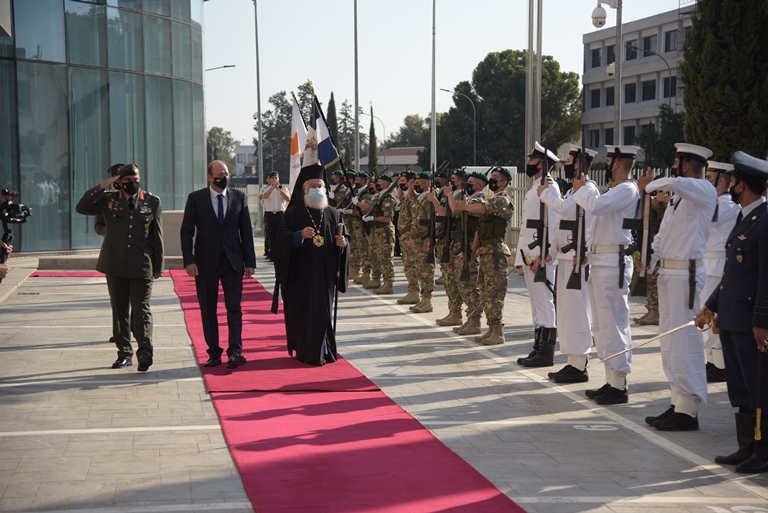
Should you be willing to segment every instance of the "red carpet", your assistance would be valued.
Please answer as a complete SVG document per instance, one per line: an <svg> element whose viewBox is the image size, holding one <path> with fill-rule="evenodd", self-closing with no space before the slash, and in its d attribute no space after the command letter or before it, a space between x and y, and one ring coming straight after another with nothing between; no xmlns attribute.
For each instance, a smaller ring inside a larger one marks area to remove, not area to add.
<svg viewBox="0 0 768 513"><path fill-rule="evenodd" d="M419 423L381 392L357 393L220 393L212 394L231 451L241 473L246 490L258 513L280 512L387 513L465 512L470 513L501 512L525 512L467 463L446 447Z"/></svg>
<svg viewBox="0 0 768 513"><path fill-rule="evenodd" d="M272 294L254 279L244 281L242 305L243 315L243 353L248 360L245 365L233 371L223 365L212 368L201 367L209 392L274 391L374 391L379 389L375 385L345 360L341 357L337 362L320 367L304 364L289 356L286 344L284 321L282 311L277 315L271 313ZM195 290L194 279L181 270L171 270L171 275L184 312L187 329L195 349L198 361L202 363L208 359L207 348L203 335L199 307ZM224 308L222 291L220 292L219 313L221 347L226 350L227 343L226 312Z"/></svg>
<svg viewBox="0 0 768 513"><path fill-rule="evenodd" d="M32 277L60 277L71 278L78 277L76 278L91 277L105 277L105 274L97 271L36 271L29 276ZM167 277L169 272L165 271L162 276Z"/></svg>

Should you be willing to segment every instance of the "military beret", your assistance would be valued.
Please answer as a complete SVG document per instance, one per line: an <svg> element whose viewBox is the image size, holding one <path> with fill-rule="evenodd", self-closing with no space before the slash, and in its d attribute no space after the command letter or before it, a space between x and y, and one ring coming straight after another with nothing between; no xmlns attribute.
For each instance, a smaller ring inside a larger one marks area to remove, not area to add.
<svg viewBox="0 0 768 513"><path fill-rule="evenodd" d="M416 173L411 171L409 171L404 173L404 176L405 174L407 180L411 180L415 179L415 177Z"/></svg>
<svg viewBox="0 0 768 513"><path fill-rule="evenodd" d="M332 171L332 175L344 177L344 172L341 170L339 169Z"/></svg>
<svg viewBox="0 0 768 513"><path fill-rule="evenodd" d="M361 171L359 172L357 172L357 177L367 179L369 178L369 174L367 172Z"/></svg>
<svg viewBox="0 0 768 513"><path fill-rule="evenodd" d="M467 178L466 177L466 173L465 170L461 168L456 168L458 169L454 169L451 174L454 175L458 176L463 179Z"/></svg>
<svg viewBox="0 0 768 513"><path fill-rule="evenodd" d="M351 169L347 169L345 174L347 178L354 178L358 175L357 174L355 171Z"/></svg>
<svg viewBox="0 0 768 513"><path fill-rule="evenodd" d="M377 178L380 180L384 180L392 184L393 178L391 175L387 174L382 174Z"/></svg>
<svg viewBox="0 0 768 513"><path fill-rule="evenodd" d="M118 169L117 174L122 177L129 176L139 176L139 167L135 164L127 164L122 166Z"/></svg>
<svg viewBox="0 0 768 513"><path fill-rule="evenodd" d="M273 171L266 174L265 178L277 177L279 176L277 172Z"/></svg>
<svg viewBox="0 0 768 513"><path fill-rule="evenodd" d="M488 182L488 176L481 172L476 171L474 172L469 173L468 178L474 178L483 181L486 185Z"/></svg>
<svg viewBox="0 0 768 513"><path fill-rule="evenodd" d="M768 162L762 159L757 158L741 151L737 151L731 156L730 161L734 166L736 171L761 180L768 180Z"/></svg>
<svg viewBox="0 0 768 513"><path fill-rule="evenodd" d="M428 171L420 171L415 173L414 178L415 179L424 179L431 180L432 178L432 173Z"/></svg>
<svg viewBox="0 0 768 513"><path fill-rule="evenodd" d="M112 177L117 176L120 168L126 165L121 163L122 164L115 164L111 166L108 170L108 175Z"/></svg>
<svg viewBox="0 0 768 513"><path fill-rule="evenodd" d="M498 166L491 171L491 173L495 172L499 172L502 175L508 180L511 181L512 179L512 175L510 171L505 168Z"/></svg>
<svg viewBox="0 0 768 513"><path fill-rule="evenodd" d="M440 171L435 173L435 178L439 178L448 179L449 177L447 173L445 172Z"/></svg>

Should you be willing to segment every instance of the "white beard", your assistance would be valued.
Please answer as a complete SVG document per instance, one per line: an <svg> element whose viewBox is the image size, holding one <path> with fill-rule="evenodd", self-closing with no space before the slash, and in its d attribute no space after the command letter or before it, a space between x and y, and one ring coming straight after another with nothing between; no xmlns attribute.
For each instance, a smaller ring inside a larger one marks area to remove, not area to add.
<svg viewBox="0 0 768 513"><path fill-rule="evenodd" d="M304 194L304 200L305 204L310 208L321 210L323 210L328 207L328 200L327 196L324 196L320 199L315 199L311 198L308 194Z"/></svg>

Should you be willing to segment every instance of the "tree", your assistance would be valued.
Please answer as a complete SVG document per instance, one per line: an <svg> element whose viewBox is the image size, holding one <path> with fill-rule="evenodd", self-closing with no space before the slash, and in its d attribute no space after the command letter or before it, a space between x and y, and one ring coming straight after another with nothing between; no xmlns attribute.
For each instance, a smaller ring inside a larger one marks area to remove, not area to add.
<svg viewBox="0 0 768 513"><path fill-rule="evenodd" d="M328 127L330 135L335 144L340 144L339 137L337 117L335 101L333 92L331 92L330 100L329 101L326 115L327 119Z"/></svg>
<svg viewBox="0 0 768 513"><path fill-rule="evenodd" d="M227 131L220 127L213 127L208 131L207 146L207 151L208 155L207 162L209 163L214 160L221 160L226 164L229 169L231 174L235 175L236 165L235 149L239 145L238 141L232 138L231 132Z"/></svg>
<svg viewBox="0 0 768 513"><path fill-rule="evenodd" d="M403 124L396 135L391 138L389 147L417 147L424 146L425 131L426 127L424 118L417 114L414 114L405 116Z"/></svg>
<svg viewBox="0 0 768 513"><path fill-rule="evenodd" d="M692 15L692 28L683 45L683 60L680 66L683 88L683 102L685 109L685 134L687 142L708 147L714 152L713 159L726 162L734 151L741 150L763 159L768 151L768 111L765 107L768 95L768 32L764 29L768 24L768 7L765 0L699 0Z"/></svg>
<svg viewBox="0 0 768 513"><path fill-rule="evenodd" d="M369 137L370 147L368 157L368 166L369 174L373 174L378 175L378 158L377 139L376 139L373 109L371 105L370 112L371 121L369 131Z"/></svg>
<svg viewBox="0 0 768 513"><path fill-rule="evenodd" d="M270 157L274 159L274 168L280 175L281 182L287 183L289 178L290 154L290 143L292 119L292 104L284 90L271 96L268 101L274 107L262 113L262 126L264 139L269 140L273 153ZM254 138L254 145L258 146L258 123L253 127L257 134Z"/></svg>
<svg viewBox="0 0 768 513"><path fill-rule="evenodd" d="M666 103L659 106L659 131L655 130L653 124L642 126L640 131L631 142L645 149L648 145L652 145L653 162L651 163L653 168L670 168L673 164L676 151L675 144L684 141L684 113L675 113Z"/></svg>
<svg viewBox="0 0 768 513"><path fill-rule="evenodd" d="M462 81L453 89L472 98L477 110L477 162L490 164L497 161L522 168L529 148L525 148L525 79L527 52L519 50L506 50L488 54L473 71L472 82ZM550 56L542 56L542 121L542 144L549 148L556 148L566 142L579 137L582 100L578 74L560 71L559 63ZM447 160L453 168L472 162L472 138L473 128L472 107L465 98L455 94L454 104L449 111L438 118L437 129L437 163ZM419 165L424 168L429 166L430 144L429 129L425 138L426 151L420 153Z"/></svg>

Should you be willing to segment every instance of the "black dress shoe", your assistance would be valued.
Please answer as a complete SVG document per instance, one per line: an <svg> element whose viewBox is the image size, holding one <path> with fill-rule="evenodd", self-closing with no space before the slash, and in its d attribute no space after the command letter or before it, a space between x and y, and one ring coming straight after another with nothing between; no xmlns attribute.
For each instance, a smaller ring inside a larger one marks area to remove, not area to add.
<svg viewBox="0 0 768 513"><path fill-rule="evenodd" d="M112 369L115 369L127 367L132 365L132 360L131 358L119 357L112 365Z"/></svg>
<svg viewBox="0 0 768 513"><path fill-rule="evenodd" d="M220 357L211 357L202 365L205 367L214 367L220 365L222 362Z"/></svg>
<svg viewBox="0 0 768 513"><path fill-rule="evenodd" d="M145 353L138 357L139 364L137 370L140 372L146 372L153 363L153 356L147 353Z"/></svg>
<svg viewBox="0 0 768 513"><path fill-rule="evenodd" d="M227 360L226 368L231 369L244 365L246 362L246 358L239 353L235 353L229 357L228 362Z"/></svg>
<svg viewBox="0 0 768 513"><path fill-rule="evenodd" d="M590 399L597 399L595 398L604 394L612 387L607 383L598 389L591 389L585 390L585 396Z"/></svg>
<svg viewBox="0 0 768 513"><path fill-rule="evenodd" d="M706 368L707 382L711 383L726 382L726 376L725 369L718 368L710 362L706 362Z"/></svg>
<svg viewBox="0 0 768 513"><path fill-rule="evenodd" d="M627 390L623 390L615 388L616 387L609 386L605 393L602 394L595 397L595 403L602 405L609 405L624 404L628 402L628 394Z"/></svg>
<svg viewBox="0 0 768 513"><path fill-rule="evenodd" d="M677 412L673 412L665 418L654 422L652 427L662 431L695 431L699 429L698 417L693 417L683 413Z"/></svg>
<svg viewBox="0 0 768 513"><path fill-rule="evenodd" d="M672 405L664 412L658 416L649 416L645 417L645 422L652 427L657 420L663 420L670 416L670 415L674 414L674 405Z"/></svg>
<svg viewBox="0 0 768 513"><path fill-rule="evenodd" d="M586 370L582 370L570 365L566 365L564 368L557 372L548 374L550 379L551 379L557 383L577 383L588 382L589 378Z"/></svg>

